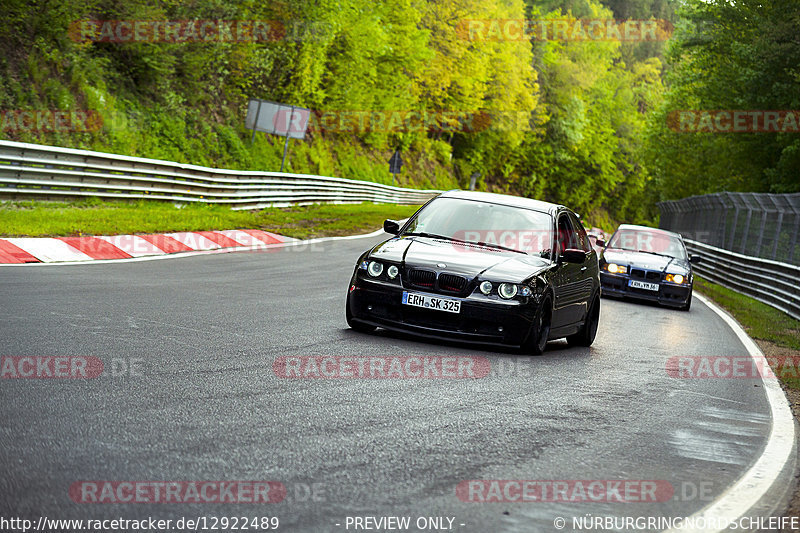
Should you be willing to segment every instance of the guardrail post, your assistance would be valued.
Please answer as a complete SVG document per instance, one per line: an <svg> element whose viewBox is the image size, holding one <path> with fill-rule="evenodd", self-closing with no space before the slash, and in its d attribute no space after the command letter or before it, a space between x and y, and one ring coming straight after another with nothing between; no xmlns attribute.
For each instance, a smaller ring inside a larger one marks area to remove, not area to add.
<svg viewBox="0 0 800 533"><path fill-rule="evenodd" d="M796 250L797 246L798 233L800 233L800 211L793 205L792 207L794 211L795 215L795 222L792 234L792 238L789 250L788 262L791 263L794 261L794 254Z"/></svg>
<svg viewBox="0 0 800 533"><path fill-rule="evenodd" d="M756 201L761 209L762 216L761 219L761 223L758 234L755 249L748 254L758 257L760 256L761 247L763 242L763 238L768 216L768 210L762 201L760 195L753 195L753 197Z"/></svg>
<svg viewBox="0 0 800 533"><path fill-rule="evenodd" d="M750 224L753 211L748 205L747 210L747 214L740 249L740 253L745 253L746 249L747 242L749 234Z"/></svg>
<svg viewBox="0 0 800 533"><path fill-rule="evenodd" d="M718 199L720 206L718 240L715 244L720 247L724 247L728 220L729 210L725 200L727 193L723 192L718 195Z"/></svg>
<svg viewBox="0 0 800 533"><path fill-rule="evenodd" d="M732 225L728 244L725 248L732 250L734 246L736 231L737 230L740 211L739 205L735 201L733 206L734 210L734 216Z"/></svg>

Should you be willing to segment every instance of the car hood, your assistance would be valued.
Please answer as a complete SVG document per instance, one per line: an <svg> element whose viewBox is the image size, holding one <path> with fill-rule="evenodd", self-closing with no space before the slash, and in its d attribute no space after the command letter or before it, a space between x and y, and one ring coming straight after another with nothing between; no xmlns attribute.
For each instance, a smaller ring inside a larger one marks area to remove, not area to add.
<svg viewBox="0 0 800 533"><path fill-rule="evenodd" d="M479 275L483 277L500 281L522 282L534 275L553 266L552 261L533 255L525 255L513 252L431 238L414 236L393 238L377 245L370 252L370 257L379 260L391 261L405 265L458 274L473 278Z"/></svg>
<svg viewBox="0 0 800 533"><path fill-rule="evenodd" d="M606 249L603 253L603 258L606 263L614 263L642 269L672 273L685 273L689 271L689 265L688 261L668 257L645 253L629 251Z"/></svg>

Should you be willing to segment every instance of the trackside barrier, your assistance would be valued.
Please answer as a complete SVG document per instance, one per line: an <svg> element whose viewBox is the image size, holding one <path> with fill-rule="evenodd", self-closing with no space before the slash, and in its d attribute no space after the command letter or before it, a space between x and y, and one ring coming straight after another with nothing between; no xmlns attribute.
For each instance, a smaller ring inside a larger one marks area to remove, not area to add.
<svg viewBox="0 0 800 533"><path fill-rule="evenodd" d="M256 209L271 206L303 205L315 203L352 203L371 202L415 205L423 203L442 191L410 189L357 180L303 174L217 169L194 165L81 150L0 140L0 200L71 200L89 197L112 199L171 201L181 203L198 202L230 206L234 209Z"/></svg>
<svg viewBox="0 0 800 533"><path fill-rule="evenodd" d="M693 268L700 276L711 281L752 297L786 313L796 319L800 320L800 267L780 262L740 254L695 241L686 239L685 243L690 253L701 255L702 259Z"/></svg>

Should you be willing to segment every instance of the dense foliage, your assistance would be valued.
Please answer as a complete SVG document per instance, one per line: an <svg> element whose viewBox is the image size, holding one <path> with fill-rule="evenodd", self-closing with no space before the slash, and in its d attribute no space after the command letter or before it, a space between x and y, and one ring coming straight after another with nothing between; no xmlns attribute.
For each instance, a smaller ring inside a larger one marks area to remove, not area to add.
<svg viewBox="0 0 800 533"><path fill-rule="evenodd" d="M243 123L248 98L257 97L334 113L383 112L463 112L488 119L488 127L460 129L370 128L315 128L304 141L291 141L289 170L391 183L386 161L395 148L403 150L405 164L400 183L441 188L466 187L473 172L480 172L479 187L566 203L581 212L639 221L653 220L656 200L724 189L781 191L798 190L799 135L776 133L731 134L677 133L666 126L671 112L677 109L793 109L799 97L797 68L800 50L795 31L800 11L793 0L768 1L678 0L283 0L272 2L209 0L151 2L146 0L5 0L0 36L0 110L96 110L102 117L102 128L81 132L14 127L13 115L4 115L0 137L233 168L278 170L284 139L258 134L253 145ZM462 30L468 20L630 19L665 19L679 28L671 42L469 39ZM86 20L185 21L189 20L272 21L282 30L266 40L235 42L108 42L76 38L76 29Z"/></svg>
<svg viewBox="0 0 800 533"><path fill-rule="evenodd" d="M651 115L646 163L656 177L656 188L661 198L676 198L725 190L782 193L800 191L800 129L784 122L758 131L724 131L731 125L722 119L728 116L717 113L712 127L704 127L700 119L688 122L700 131L686 131L673 121L670 128L670 116L683 110L729 111L736 110L754 112L761 125L767 111L800 111L800 3L794 0L690 0L680 12L680 23L666 54L672 68L666 77L669 89L661 106ZM748 127L744 120L742 130L759 129Z"/></svg>

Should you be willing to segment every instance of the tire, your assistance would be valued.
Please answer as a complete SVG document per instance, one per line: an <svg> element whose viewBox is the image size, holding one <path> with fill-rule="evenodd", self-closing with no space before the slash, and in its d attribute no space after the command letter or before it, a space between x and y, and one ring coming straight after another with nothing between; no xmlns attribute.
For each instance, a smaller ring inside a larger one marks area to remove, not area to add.
<svg viewBox="0 0 800 533"><path fill-rule="evenodd" d="M547 342L550 330L552 313L552 306L550 298L546 297L537 314L533 324L526 340L521 347L522 351L527 354L534 355L540 355L544 352Z"/></svg>
<svg viewBox="0 0 800 533"><path fill-rule="evenodd" d="M377 329L376 326L372 326L355 321L354 322L350 306L349 295L346 302L346 320L349 327L355 331L362 333L369 333L374 331Z"/></svg>
<svg viewBox="0 0 800 533"><path fill-rule="evenodd" d="M599 323L600 305L600 299L599 295L595 295L593 299L586 319L580 330L575 334L566 338L570 346L579 346L586 347L591 346L596 336Z"/></svg>

